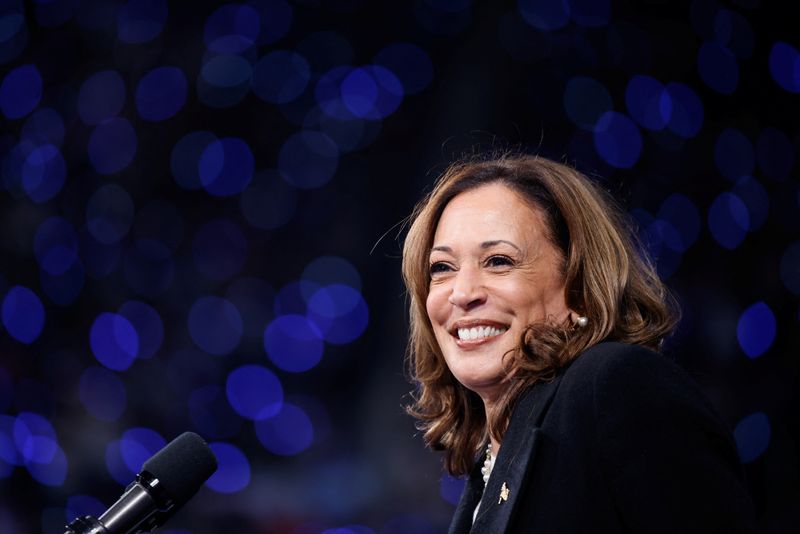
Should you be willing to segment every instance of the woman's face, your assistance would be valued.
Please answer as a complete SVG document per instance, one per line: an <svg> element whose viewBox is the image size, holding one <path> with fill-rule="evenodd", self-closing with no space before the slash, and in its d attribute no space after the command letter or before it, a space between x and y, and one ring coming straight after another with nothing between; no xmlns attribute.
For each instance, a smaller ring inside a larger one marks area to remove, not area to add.
<svg viewBox="0 0 800 534"><path fill-rule="evenodd" d="M562 323L568 316L563 277L561 273L562 255L546 236L545 220L541 210L504 184L492 183L457 195L446 206L437 226L430 258L431 281L426 306L437 341L450 370L458 381L487 401L496 398L504 390L503 356L516 347L526 326L544 319L554 323Z"/></svg>

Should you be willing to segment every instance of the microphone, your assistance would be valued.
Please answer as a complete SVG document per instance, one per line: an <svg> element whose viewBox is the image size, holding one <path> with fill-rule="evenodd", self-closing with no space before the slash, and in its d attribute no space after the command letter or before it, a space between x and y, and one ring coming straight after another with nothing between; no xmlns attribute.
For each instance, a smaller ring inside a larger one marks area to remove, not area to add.
<svg viewBox="0 0 800 534"><path fill-rule="evenodd" d="M193 497L202 485L217 470L217 459L202 437L192 432L185 432L173 440L144 463L141 471L127 488L123 496L98 518L87 516L77 518L67 525L65 534L129 534L151 530L162 525L184 504Z"/></svg>

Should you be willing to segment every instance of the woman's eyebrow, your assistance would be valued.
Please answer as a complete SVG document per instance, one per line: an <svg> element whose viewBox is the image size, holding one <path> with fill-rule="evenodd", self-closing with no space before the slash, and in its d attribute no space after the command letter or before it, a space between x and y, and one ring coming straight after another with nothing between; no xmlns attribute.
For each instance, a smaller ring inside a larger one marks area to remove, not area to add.
<svg viewBox="0 0 800 534"><path fill-rule="evenodd" d="M481 248L486 249L490 248L502 243L507 244L516 249L517 251L522 252L520 247L509 241L505 240L493 240L489 241L481 242Z"/></svg>

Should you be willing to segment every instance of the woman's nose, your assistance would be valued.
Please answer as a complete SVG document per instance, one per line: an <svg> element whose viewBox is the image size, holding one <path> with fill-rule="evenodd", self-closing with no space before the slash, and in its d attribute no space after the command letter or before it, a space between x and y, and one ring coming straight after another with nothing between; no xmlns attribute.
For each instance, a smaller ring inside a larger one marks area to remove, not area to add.
<svg viewBox="0 0 800 534"><path fill-rule="evenodd" d="M448 301L453 305L465 309L470 309L485 302L486 300L486 291L479 276L468 269L461 269L456 275Z"/></svg>

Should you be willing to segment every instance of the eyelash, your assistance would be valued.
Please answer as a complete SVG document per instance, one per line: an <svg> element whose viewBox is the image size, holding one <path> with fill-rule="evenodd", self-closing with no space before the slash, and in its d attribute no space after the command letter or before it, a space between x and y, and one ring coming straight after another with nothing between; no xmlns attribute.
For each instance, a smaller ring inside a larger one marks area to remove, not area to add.
<svg viewBox="0 0 800 534"><path fill-rule="evenodd" d="M513 266L514 263L512 259L504 255L493 255L484 262L487 267L500 267ZM439 261L432 263L429 267L429 272L431 275L452 270L451 266L445 262ZM495 261L500 259L500 263Z"/></svg>

